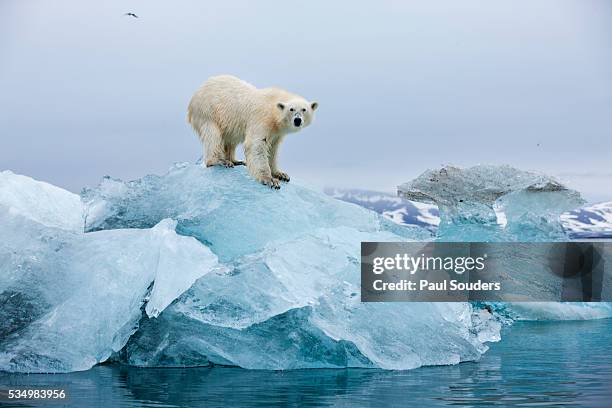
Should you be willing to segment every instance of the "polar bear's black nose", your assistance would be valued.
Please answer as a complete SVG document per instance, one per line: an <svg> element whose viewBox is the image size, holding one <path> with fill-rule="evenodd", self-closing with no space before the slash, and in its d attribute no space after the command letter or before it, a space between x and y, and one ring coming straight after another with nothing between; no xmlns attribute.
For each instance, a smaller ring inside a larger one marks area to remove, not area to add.
<svg viewBox="0 0 612 408"><path fill-rule="evenodd" d="M297 117L295 118L294 118L293 122L296 127L299 127L301 125L302 121L302 119L298 117Z"/></svg>

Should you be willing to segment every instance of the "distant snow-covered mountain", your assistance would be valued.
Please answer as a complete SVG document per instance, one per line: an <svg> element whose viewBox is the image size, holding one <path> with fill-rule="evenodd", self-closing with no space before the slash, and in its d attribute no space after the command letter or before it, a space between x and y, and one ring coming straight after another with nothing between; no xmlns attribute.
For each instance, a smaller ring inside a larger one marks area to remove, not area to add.
<svg viewBox="0 0 612 408"><path fill-rule="evenodd" d="M354 189L327 188L324 193L340 200L356 204L374 211L400 225L418 225L432 230L436 229L440 221L438 209L435 205L426 204L410 201L388 193Z"/></svg>
<svg viewBox="0 0 612 408"><path fill-rule="evenodd" d="M356 204L377 212L387 218L400 225L416 225L435 230L439 224L439 214L437 206L410 201L396 196L390 193L353 189L327 188L324 193L340 200ZM612 238L612 201L590 205L561 215L561 222L571 237L577 239L600 238Z"/></svg>
<svg viewBox="0 0 612 408"><path fill-rule="evenodd" d="M586 207L566 213L561 216L561 220L564 226L570 233L573 238L612 238L612 202L605 202Z"/></svg>

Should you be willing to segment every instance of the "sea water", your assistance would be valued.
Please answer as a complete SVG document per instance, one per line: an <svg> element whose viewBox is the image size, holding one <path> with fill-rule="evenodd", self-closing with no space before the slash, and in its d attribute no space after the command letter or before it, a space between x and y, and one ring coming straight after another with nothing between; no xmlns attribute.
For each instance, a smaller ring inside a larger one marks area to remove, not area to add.
<svg viewBox="0 0 612 408"><path fill-rule="evenodd" d="M59 406L78 407L203 407L332 406L349 407L360 406L469 407L492 406L574 406L609 407L612 400L612 319L566 322L517 322L502 333L503 341L491 345L491 349L477 362L467 362L452 366L423 367L415 370L397 371L374 369L324 369L269 371L222 367L204 368L139 368L117 365L101 365L87 371L65 374L0 374L0 388L64 388L68 397ZM5 406L38 406L33 403L9 403ZM58 406L47 402L43 406Z"/></svg>

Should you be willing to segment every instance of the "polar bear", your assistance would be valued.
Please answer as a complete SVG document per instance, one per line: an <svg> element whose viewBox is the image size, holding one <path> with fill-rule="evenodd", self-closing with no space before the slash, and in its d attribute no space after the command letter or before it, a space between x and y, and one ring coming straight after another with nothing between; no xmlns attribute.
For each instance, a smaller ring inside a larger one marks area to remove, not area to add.
<svg viewBox="0 0 612 408"><path fill-rule="evenodd" d="M238 144L244 143L247 170L257 181L276 189L280 189L280 181L289 181L289 176L278 168L277 161L278 150L286 134L296 132L311 124L318 103L307 101L302 97L278 88L269 88L259 89L241 79L228 75L210 77L194 94L189 104L187 119L203 143L204 151L203 161L206 166L222 165L229 167L246 163L235 160L235 150Z"/></svg>

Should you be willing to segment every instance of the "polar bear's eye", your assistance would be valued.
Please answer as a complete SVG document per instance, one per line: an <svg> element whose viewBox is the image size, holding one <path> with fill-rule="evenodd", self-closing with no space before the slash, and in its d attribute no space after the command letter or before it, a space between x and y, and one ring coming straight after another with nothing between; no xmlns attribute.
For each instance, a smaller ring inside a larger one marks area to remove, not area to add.
<svg viewBox="0 0 612 408"><path fill-rule="evenodd" d="M290 111L293 112L294 110L294 108L290 108Z"/></svg>
<svg viewBox="0 0 612 408"><path fill-rule="evenodd" d="M306 112L306 109L304 108L301 109L302 112Z"/></svg>

